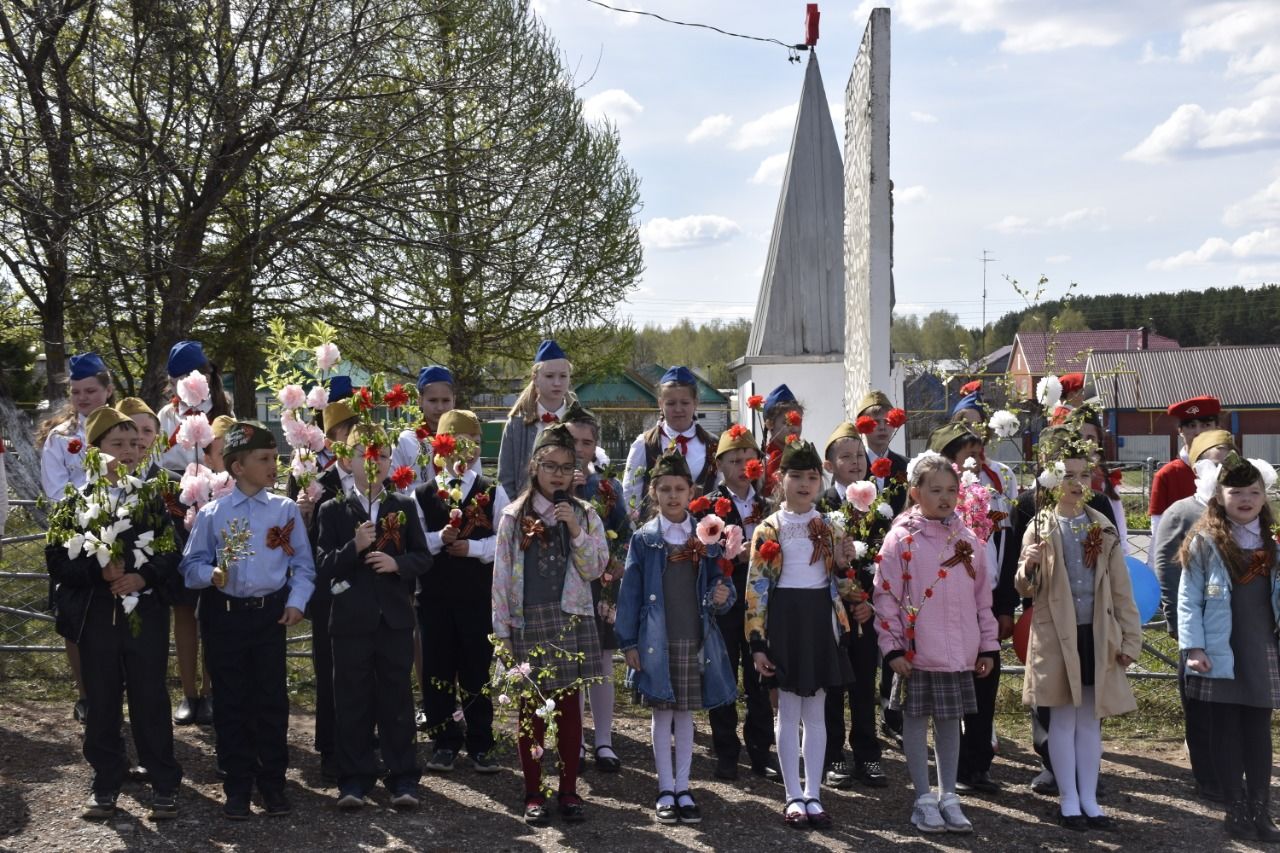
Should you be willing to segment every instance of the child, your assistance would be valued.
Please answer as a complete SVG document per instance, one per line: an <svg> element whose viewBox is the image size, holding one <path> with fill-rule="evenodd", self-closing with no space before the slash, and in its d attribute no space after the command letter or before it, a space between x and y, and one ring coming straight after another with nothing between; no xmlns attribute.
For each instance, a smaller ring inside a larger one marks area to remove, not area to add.
<svg viewBox="0 0 1280 853"><path fill-rule="evenodd" d="M288 815L292 809L284 790L288 760L287 737L289 707L285 661L286 629L300 622L314 587L314 562L304 523L296 503L268 491L276 479L278 453L274 435L261 423L238 421L226 432L223 457L236 484L231 494L211 501L200 509L180 565L188 588L204 590L200 609L201 631L206 647L206 661L218 699L214 716L218 764L226 774L224 817L243 821L250 817L250 793L256 782L268 817ZM227 535L237 538L232 524L249 531L248 543L227 553Z"/></svg>
<svg viewBox="0 0 1280 853"><path fill-rule="evenodd" d="M210 422L222 415L233 416L217 366L206 357L200 341L188 340L178 342L171 348L167 363L167 373L170 383L175 389L178 381L194 372L202 373L207 381L209 392L208 396L193 407L185 405L176 394L158 413L162 435L168 448L159 457L159 464L180 477L202 454L200 450L183 448L177 441L177 435L183 419L190 414L204 413Z"/></svg>
<svg viewBox="0 0 1280 853"><path fill-rule="evenodd" d="M822 460L812 443L797 440L786 445L780 459L782 507L759 524L753 536L747 591L746 628L757 672L778 690L775 736L786 795L783 820L791 828L829 828L833 823L819 799L826 740L825 691L844 688L853 678L848 655L839 646L850 627L845 609L838 596L834 571L851 557L853 540L845 538L838 546L830 528L815 506L822 492ZM801 791L799 767L802 751L806 777ZM804 725L803 747L799 729Z"/></svg>
<svg viewBox="0 0 1280 853"><path fill-rule="evenodd" d="M723 642L712 642L706 634L719 631L710 617L712 610L721 615L731 606L735 590L719 570L720 543L706 544L698 536L688 508L695 487L685 455L674 449L662 454L651 473L650 497L659 514L633 534L618 600L617 632L628 666L636 672L635 686L644 703L652 708L652 740L659 787L655 813L659 823L701 823L701 813L689 790L694 736L693 710L726 705L737 700L736 678ZM674 727L675 767L672 763L672 734Z"/></svg>
<svg viewBox="0 0 1280 853"><path fill-rule="evenodd" d="M804 409L786 384L780 384L767 395L763 402L763 430L761 443L766 461L763 491L766 497L771 497L775 494L782 454L788 443L798 440L801 433Z"/></svg>
<svg viewBox="0 0 1280 853"><path fill-rule="evenodd" d="M1134 710L1137 705L1124 672L1141 651L1142 633L1128 572L1113 524L1085 504L1093 444L1081 442L1079 431L1069 429L1039 444L1040 457L1051 474L1041 474L1040 485L1050 489L1049 502L1026 533L1015 581L1020 594L1031 597L1035 609L1029 637L1023 695L1024 703L1049 710L1048 749L1060 797L1059 823L1072 830L1113 828L1111 820L1102 813L1096 798L1102 751L1100 719ZM1060 482L1047 487L1050 475Z"/></svg>
<svg viewBox="0 0 1280 853"><path fill-rule="evenodd" d="M1267 497L1267 488L1275 478L1274 470L1231 452L1222 462L1215 493L1178 554L1183 564L1178 596L1179 645L1187 663L1186 693L1211 706L1213 759L1226 804L1225 829L1232 838L1270 842L1280 841L1280 834L1269 813L1272 756L1271 723L1273 709L1280 707L1280 657L1274 628L1280 620L1280 576L1277 572L1275 539L1271 536L1274 519Z"/></svg>
<svg viewBox="0 0 1280 853"><path fill-rule="evenodd" d="M891 464L889 476L876 476L877 488L883 490L889 477L900 481L905 478L907 460L901 455L890 449L889 445L896 429L888 423L888 413L894 409L892 402L883 391L871 390L859 401L854 421L864 417L872 419L875 423L874 429L863 435L868 457L868 464L873 466L881 458L888 459ZM903 511L907 498L906 489L899 489L891 495L890 505L896 515Z"/></svg>
<svg viewBox="0 0 1280 853"><path fill-rule="evenodd" d="M601 642L604 679L589 686L586 692L590 702L592 714L595 766L605 772L619 772L622 763L612 745L612 726L615 695L613 672L613 655L619 646L613 626L615 615L608 599L615 599L623 570L632 531L620 484L606 469L602 472L596 468L597 463L609 464L598 445L599 423L593 413L574 402L566 409L565 422L574 438L577 467L574 476L574 495L591 503L601 517L609 541L610 559L602 578L591 582L597 632ZM585 728L580 759L586 759Z"/></svg>
<svg viewBox="0 0 1280 853"><path fill-rule="evenodd" d="M1181 401L1167 407L1167 414L1178 421L1177 431L1179 440L1178 457L1165 464L1155 474L1152 480L1149 506L1151 542L1157 538L1159 524L1165 510L1175 501L1195 493L1195 475L1187 461L1187 454L1191 443L1198 434L1204 431L1217 428L1221 407L1220 400L1211 396L1200 396ZM1148 563L1154 565L1154 554L1149 554Z"/></svg>
<svg viewBox="0 0 1280 853"><path fill-rule="evenodd" d="M356 462L352 466L352 489L320 505L317 544L319 584L331 588L329 636L332 643L339 809L358 810L381 775L396 808L412 808L418 805L417 790L421 772L416 759L413 697L410 676L413 663L413 630L416 623L413 604L415 579L432 565L411 498L384 490L392 453L389 446L374 446L376 475L371 481L366 466L368 440L357 426L345 440Z"/></svg>
<svg viewBox="0 0 1280 853"><path fill-rule="evenodd" d="M892 702L903 714L903 747L916 796L911 821L922 833L972 832L972 826L962 811L955 785L960 746L960 717L977 712L973 673L987 678L999 653L996 623L991 611L991 584L987 581L986 550L956 513L960 477L945 458L927 450L908 465L910 507L896 519L881 548L873 595L878 625L878 639L885 663L895 672ZM933 717L935 750L940 795L933 794L929 781L927 735L929 717Z"/></svg>
<svg viewBox="0 0 1280 853"><path fill-rule="evenodd" d="M511 409L502 435L499 453L498 476L499 484L508 497L521 494L525 491L528 481L528 463L537 440L544 428L561 421L569 402L577 398L569 389L572 366L564 352L554 340L547 339L541 342L535 354L531 378Z"/></svg>
<svg viewBox="0 0 1280 853"><path fill-rule="evenodd" d="M158 416L142 399L135 397L126 397L115 406L117 411L133 420L137 428L140 453L139 460L146 479L154 477L160 470L156 460L158 451L157 440L160 426Z"/></svg>
<svg viewBox="0 0 1280 853"><path fill-rule="evenodd" d="M147 769L154 793L151 804L152 819L175 818L178 812L177 796L182 772L174 756L169 698L165 683L168 655L168 609L161 596L175 577L177 552L157 553L141 562L138 539L149 531L157 539L164 538L171 525L162 503L145 501L133 514L134 523L121 534L124 555L103 565L95 555L68 556L68 545L50 544L46 550L51 575L57 584L57 629L65 638L78 644L82 658L86 694L94 713L86 720L83 753L93 770L92 796L81 815L87 819L105 819L115 815L116 801L128 767L122 737L121 697L127 696L131 729L140 764ZM87 418L84 431L88 443L116 460L108 469L111 500L123 504L119 478L138 464L137 425L128 417L104 405ZM137 596L132 612L124 608L124 596Z"/></svg>
<svg viewBox="0 0 1280 853"><path fill-rule="evenodd" d="M417 380L420 410L423 417L423 424L417 429L406 429L401 432L391 459L391 471L407 466L414 471L415 478L412 484L401 491L412 491L416 486L433 482L436 475L432 461L431 439L438 431L438 424L442 415L455 408L456 400L453 375L447 368L437 365L421 367ZM424 459L426 464L419 464L419 459Z"/></svg>
<svg viewBox="0 0 1280 853"><path fill-rule="evenodd" d="M847 650L853 673L853 681L847 690L832 690L827 695L825 709L827 740L824 781L831 787L844 788L855 778L870 787L886 787L888 783L880 762L881 748L876 734L875 713L877 697L879 649L873 624L874 611L868 600L845 601L847 618L858 626L849 639ZM846 489L853 483L867 480L869 474L867 454L855 424L845 421L834 430L824 449L824 469L831 475L832 485L822 496L822 510L828 512L839 510L848 503ZM846 692L852 720L848 738L854 753L854 767L850 773L843 750L844 734L844 709ZM867 568L857 568L854 580L868 597L872 590L872 572ZM882 540L889 527L889 521L877 512L871 524L871 538ZM852 521L863 516L850 505L847 509Z"/></svg>
<svg viewBox="0 0 1280 853"><path fill-rule="evenodd" d="M434 735L433 752L425 767L438 773L451 771L464 742L473 768L480 773L494 773L500 769L493 756L493 705L484 690L494 655L489 639L494 550L496 546L494 484L480 473L481 424L473 411L453 409L440 414L436 434L452 435L475 446L470 458L450 462L455 470L438 472L432 481L419 486L413 494L426 532L426 544L435 558L431 571L420 579L419 618L424 669L423 704L427 731ZM465 722L465 733L454 717L460 704ZM459 509L457 523L451 523L451 511Z"/></svg>
<svg viewBox="0 0 1280 853"><path fill-rule="evenodd" d="M500 518L493 577L492 612L494 633L503 641L507 659L529 664L530 677L543 697L553 700L558 719L557 747L560 759L559 810L565 822L580 822L585 818L583 802L576 790L581 739L581 714L578 692L581 683L603 678L602 655L594 624L590 582L602 574L608 562L608 547L601 520L591 506L568 496L575 468L573 436L563 424L553 424L539 434L527 467L525 491L504 510ZM520 732L518 746L525 787L524 821L535 826L546 822L546 809L541 787L541 756L546 725L533 700L525 699L519 708ZM548 643L576 657L567 661L556 651L541 652Z"/></svg>
<svg viewBox="0 0 1280 853"><path fill-rule="evenodd" d="M763 777L780 780L779 768L771 750L774 741L773 713L768 690L762 687L745 633L746 587L750 555L744 551L733 562L734 602L727 612L715 618L725 640L735 682L740 665L746 708L741 741L737 735L738 713L736 701L709 711L713 747L717 760L715 774L717 778L732 780L738 777L738 759L744 740L753 773ZM709 509L724 499L729 501L727 512L717 513L727 524L741 527L745 540L750 541L758 523L767 515L766 500L757 489L761 476L757 471L754 478L748 472L762 467L760 451L752 434L742 425L736 423L720 435L716 450L716 465L723 479L721 485L705 495Z"/></svg>
<svg viewBox="0 0 1280 853"><path fill-rule="evenodd" d="M649 491L649 474L659 456L669 448L676 446L685 457L700 495L709 492L716 484L716 463L711 451L717 441L697 423L698 380L686 366L672 366L664 373L659 381L658 400L661 414L657 424L637 437L629 450L623 481L627 506L636 510L638 517L646 517L649 509L644 504Z"/></svg>

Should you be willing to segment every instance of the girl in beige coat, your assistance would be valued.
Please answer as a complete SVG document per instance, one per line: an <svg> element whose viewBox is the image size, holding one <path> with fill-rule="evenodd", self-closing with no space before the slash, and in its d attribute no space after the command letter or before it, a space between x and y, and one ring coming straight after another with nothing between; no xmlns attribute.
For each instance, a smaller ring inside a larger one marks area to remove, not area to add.
<svg viewBox="0 0 1280 853"><path fill-rule="evenodd" d="M1015 583L1020 594L1034 600L1023 695L1025 704L1051 708L1048 747L1060 791L1060 822L1070 829L1111 828L1111 823L1098 806L1096 794L1102 750L1100 719L1134 710L1137 706L1124 671L1141 650L1141 627L1121 544L1113 525L1097 512L1085 506L1089 469L1079 444L1069 440L1056 443L1059 460L1045 459L1047 475L1040 483L1050 488L1055 500L1039 513L1035 524L1027 530Z"/></svg>

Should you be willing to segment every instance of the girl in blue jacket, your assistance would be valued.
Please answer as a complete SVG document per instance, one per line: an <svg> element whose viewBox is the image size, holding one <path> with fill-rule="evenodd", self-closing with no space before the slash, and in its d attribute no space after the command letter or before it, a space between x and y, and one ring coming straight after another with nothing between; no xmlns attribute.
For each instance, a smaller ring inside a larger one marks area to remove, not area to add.
<svg viewBox="0 0 1280 853"><path fill-rule="evenodd" d="M1276 474L1264 461L1242 459L1232 451L1221 464L1216 492L1178 554L1184 566L1178 593L1179 646L1186 657L1186 694L1211 705L1213 762L1226 802L1225 829L1233 838L1280 842L1280 831L1272 821L1268 807L1272 758L1271 715L1280 704L1280 650L1275 632L1280 621L1280 577L1277 573L1277 550L1266 492ZM1245 776L1246 792L1241 792L1241 775Z"/></svg>
<svg viewBox="0 0 1280 853"><path fill-rule="evenodd" d="M677 450L662 454L651 473L649 499L659 514L633 534L618 597L615 634L628 666L636 672L634 684L644 703L652 709L652 739L659 791L655 808L660 823L699 823L702 815L688 788L694 739L693 711L736 702L737 684L725 647L712 614L721 615L731 607L736 593L731 583L726 583L717 563L722 550L717 540L708 545L698 537L689 508L695 484L683 455ZM673 769L672 746L673 728L675 752Z"/></svg>

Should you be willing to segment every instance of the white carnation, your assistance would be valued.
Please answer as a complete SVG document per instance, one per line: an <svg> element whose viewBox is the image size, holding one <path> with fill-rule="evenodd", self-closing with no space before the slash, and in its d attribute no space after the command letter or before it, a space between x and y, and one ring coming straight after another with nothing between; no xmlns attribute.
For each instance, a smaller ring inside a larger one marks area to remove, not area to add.
<svg viewBox="0 0 1280 853"><path fill-rule="evenodd" d="M1050 410L1057 406L1061 399L1062 391L1061 381L1056 376L1046 375L1037 383L1036 392L1037 399L1046 410Z"/></svg>
<svg viewBox="0 0 1280 853"><path fill-rule="evenodd" d="M989 421L988 426L1000 439L1010 439L1019 432L1020 424L1018 417L1012 412L1008 410L999 410L993 414Z"/></svg>

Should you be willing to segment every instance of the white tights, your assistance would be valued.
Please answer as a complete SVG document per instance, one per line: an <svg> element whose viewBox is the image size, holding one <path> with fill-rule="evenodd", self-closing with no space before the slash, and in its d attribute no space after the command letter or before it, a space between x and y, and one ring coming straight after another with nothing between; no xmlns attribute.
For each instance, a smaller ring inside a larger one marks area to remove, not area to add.
<svg viewBox="0 0 1280 853"><path fill-rule="evenodd" d="M681 711L654 709L652 713L651 732L659 792L668 791L679 793L688 791L694 740L694 724L692 711ZM674 765L673 769L672 744L673 728L674 732Z"/></svg>
<svg viewBox="0 0 1280 853"><path fill-rule="evenodd" d="M787 800L806 799L819 800L827 736L825 721L825 691L819 689L813 697L803 697L785 690L778 690L778 707L775 729L777 752ZM800 758L802 753L804 758L805 776L803 791L800 782ZM803 744L801 744L800 729L803 724Z"/></svg>
<svg viewBox="0 0 1280 853"><path fill-rule="evenodd" d="M1102 814L1096 798L1102 751L1100 722L1095 714L1095 687L1083 687L1080 706L1068 705L1051 707L1048 737L1048 749L1060 794L1061 814L1068 816L1083 814L1092 818Z"/></svg>
<svg viewBox="0 0 1280 853"><path fill-rule="evenodd" d="M589 697L594 734L594 747L598 750L603 747L608 747L612 753L611 739L615 697L613 658L614 650L604 650L602 660L605 677L603 681L591 685L584 691L580 691L580 701L585 716L586 701ZM584 724L583 729L583 749L586 749L586 728Z"/></svg>

